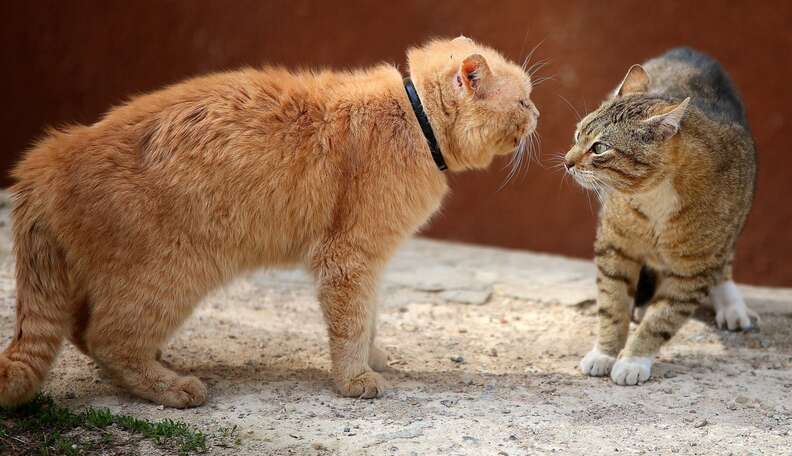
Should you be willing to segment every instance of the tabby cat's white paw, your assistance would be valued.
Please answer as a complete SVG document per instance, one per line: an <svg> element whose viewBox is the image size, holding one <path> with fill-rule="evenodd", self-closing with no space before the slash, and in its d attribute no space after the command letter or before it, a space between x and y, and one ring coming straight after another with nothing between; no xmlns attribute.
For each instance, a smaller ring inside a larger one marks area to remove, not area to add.
<svg viewBox="0 0 792 456"><path fill-rule="evenodd" d="M596 347L584 356L580 363L580 368L583 373L587 375L596 377L607 376L610 372L613 365L616 360L614 357L604 353Z"/></svg>
<svg viewBox="0 0 792 456"><path fill-rule="evenodd" d="M758 315L747 306L742 296L733 281L728 281L710 289L710 296L716 312L716 322L718 327L722 329L725 327L732 331L739 330L748 331L753 327L752 316L755 320L759 319Z"/></svg>
<svg viewBox="0 0 792 456"><path fill-rule="evenodd" d="M651 374L652 359L647 357L626 357L615 362L611 371L611 378L613 382L619 385L635 385L642 384L650 378Z"/></svg>

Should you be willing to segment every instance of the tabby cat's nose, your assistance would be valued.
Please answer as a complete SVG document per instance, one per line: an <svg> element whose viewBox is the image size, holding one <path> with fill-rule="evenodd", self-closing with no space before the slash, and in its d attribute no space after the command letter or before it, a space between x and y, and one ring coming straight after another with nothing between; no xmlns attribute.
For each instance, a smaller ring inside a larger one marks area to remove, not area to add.
<svg viewBox="0 0 792 456"><path fill-rule="evenodd" d="M572 161L567 160L566 162L565 160L565 166L567 170L571 170L575 165L576 164Z"/></svg>

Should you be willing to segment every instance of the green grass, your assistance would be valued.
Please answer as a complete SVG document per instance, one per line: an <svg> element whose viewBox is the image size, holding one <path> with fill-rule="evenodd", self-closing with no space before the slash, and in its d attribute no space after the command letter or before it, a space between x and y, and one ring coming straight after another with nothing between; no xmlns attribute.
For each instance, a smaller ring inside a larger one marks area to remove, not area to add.
<svg viewBox="0 0 792 456"><path fill-rule="evenodd" d="M171 420L151 421L124 415L114 415L107 409L88 409L78 414L55 403L50 396L40 395L28 404L12 409L0 409L0 454L37 455L63 455L72 456L108 453L124 454L125 447L130 447L130 439L118 440L107 428L113 426L129 434L150 440L156 444L184 455L207 452L207 435L190 427L185 423ZM219 446L225 446L226 441L235 437L234 443L238 445L237 428L222 428L217 438Z"/></svg>

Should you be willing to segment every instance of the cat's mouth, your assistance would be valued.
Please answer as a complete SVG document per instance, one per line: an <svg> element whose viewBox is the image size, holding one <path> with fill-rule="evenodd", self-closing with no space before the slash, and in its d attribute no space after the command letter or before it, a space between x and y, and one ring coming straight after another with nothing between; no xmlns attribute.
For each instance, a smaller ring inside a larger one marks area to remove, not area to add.
<svg viewBox="0 0 792 456"><path fill-rule="evenodd" d="M610 188L610 187L601 176L590 170L581 169L578 167L567 169L567 173L571 175L580 186L586 189L594 191L600 198L606 194Z"/></svg>

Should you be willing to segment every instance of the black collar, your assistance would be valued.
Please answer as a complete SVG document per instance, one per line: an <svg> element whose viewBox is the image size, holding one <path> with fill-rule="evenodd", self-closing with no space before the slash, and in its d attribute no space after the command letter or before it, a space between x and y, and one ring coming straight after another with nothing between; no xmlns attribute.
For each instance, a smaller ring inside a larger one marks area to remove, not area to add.
<svg viewBox="0 0 792 456"><path fill-rule="evenodd" d="M424 110L421 102L414 85L410 78L406 77L404 80L404 85L412 107L418 122L424 135L434 160L438 168L442 171L446 170L447 166L428 118Z"/></svg>

